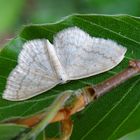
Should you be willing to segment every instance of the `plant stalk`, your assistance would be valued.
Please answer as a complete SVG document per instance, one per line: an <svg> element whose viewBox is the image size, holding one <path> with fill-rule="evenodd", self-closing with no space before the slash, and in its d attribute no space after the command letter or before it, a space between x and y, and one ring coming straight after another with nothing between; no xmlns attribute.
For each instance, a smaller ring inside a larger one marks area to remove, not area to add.
<svg viewBox="0 0 140 140"><path fill-rule="evenodd" d="M123 71L108 79L94 86L91 86L93 85L84 88L77 91L75 91L76 96L77 94L77 99L74 104L73 107L65 107L60 109L59 111L51 121L51 123L64 120L73 114L74 114L79 111L85 108L85 106L91 102L92 101L97 99L98 98L111 90L124 82L140 73L140 60L133 60L129 62L129 67L127 68ZM9 121L7 122L12 122L14 123L26 125L30 127L31 127L35 125L43 119L45 113L40 113L42 114L39 114L30 118L22 119L18 119Z"/></svg>
<svg viewBox="0 0 140 140"><path fill-rule="evenodd" d="M68 98L71 96L72 92L73 91L66 91L68 92L64 92L59 96L58 97L48 109L44 118L34 127L26 134L25 134L18 139L21 140L28 140L36 138L40 132L44 130L45 128L52 120L56 115L58 111L62 108Z"/></svg>

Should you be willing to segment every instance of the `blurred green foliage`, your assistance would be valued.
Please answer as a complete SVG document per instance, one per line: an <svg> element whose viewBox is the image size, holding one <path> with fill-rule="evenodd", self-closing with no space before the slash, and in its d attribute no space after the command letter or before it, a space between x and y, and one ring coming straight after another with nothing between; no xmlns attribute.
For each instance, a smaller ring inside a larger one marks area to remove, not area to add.
<svg viewBox="0 0 140 140"><path fill-rule="evenodd" d="M95 6L96 11L95 9L96 14L97 13L106 14L128 14L136 16L140 16L140 0L87 0L89 5L94 6Z"/></svg>
<svg viewBox="0 0 140 140"><path fill-rule="evenodd" d="M0 23L0 34L12 32L10 31L15 32L21 25L31 23L40 23L53 22L63 17L73 13L88 13L109 14L130 14L136 16L140 16L140 7L139 9L140 4L140 0L0 0L0 18L1 16Z"/></svg>
<svg viewBox="0 0 140 140"><path fill-rule="evenodd" d="M35 22L36 23L48 22L57 20L64 16L74 13L90 13L107 14L129 14L133 15L138 16L140 15L140 7L139 9L140 4L140 0L57 0L59 1L53 0L41 0L36 2L36 9L32 14L31 21Z"/></svg>
<svg viewBox="0 0 140 140"><path fill-rule="evenodd" d="M5 32L9 32L7 31L11 29L9 28L18 24L16 22L18 21L20 14L22 8L24 4L24 0L0 0L0 34L4 33Z"/></svg>
<svg viewBox="0 0 140 140"><path fill-rule="evenodd" d="M42 23L53 22L58 20L61 18L70 14L77 13L87 13L108 14L128 14L136 16L140 16L140 0L0 0L0 18L1 16L0 23L0 39L4 34L8 34L12 32L16 32L20 27L20 26L24 24L35 23ZM138 140L140 136L140 130L139 130L135 132L122 138L121 140Z"/></svg>

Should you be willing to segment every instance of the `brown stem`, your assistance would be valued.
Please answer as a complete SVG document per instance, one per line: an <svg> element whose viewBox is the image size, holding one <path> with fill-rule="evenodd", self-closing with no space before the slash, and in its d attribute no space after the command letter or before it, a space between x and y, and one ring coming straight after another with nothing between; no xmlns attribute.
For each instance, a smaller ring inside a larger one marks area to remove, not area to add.
<svg viewBox="0 0 140 140"><path fill-rule="evenodd" d="M66 107L60 110L57 114L52 121L52 123L55 122L64 120L68 118L73 114L84 108L85 108L86 105L93 100L101 96L112 89L134 76L140 72L140 61L138 60L134 60L129 62L129 67L123 71L112 77L106 80L105 81L94 86L92 86L86 87L79 91L82 93L77 97L77 99L72 107ZM29 118L21 119L11 120L7 122L11 122L19 124L23 124L31 127L35 125L43 118L45 113L41 113L37 115Z"/></svg>
<svg viewBox="0 0 140 140"><path fill-rule="evenodd" d="M93 87L93 88L95 92L97 97L103 96L102 95L116 87L129 79L135 75L140 72L140 61L136 60L138 61L130 61L129 63L129 67L123 71L112 77Z"/></svg>

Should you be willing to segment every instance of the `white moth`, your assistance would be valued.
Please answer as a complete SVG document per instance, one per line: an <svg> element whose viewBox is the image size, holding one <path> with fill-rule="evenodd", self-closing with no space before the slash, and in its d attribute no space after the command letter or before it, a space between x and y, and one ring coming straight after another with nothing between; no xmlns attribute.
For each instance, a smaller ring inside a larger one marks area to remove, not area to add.
<svg viewBox="0 0 140 140"><path fill-rule="evenodd" d="M19 55L18 60L18 64L15 68L10 74L8 78L6 88L3 95L3 98L8 100L17 101L27 99L49 90L58 84L67 82L69 80L74 80L83 78L91 76L107 71L111 69L120 63L124 57L125 51L126 53L126 48L123 47L115 42L111 40L99 38L92 37L88 34L82 30L77 27L70 27L59 32L54 38L53 45L46 39L37 39L29 41L23 45L23 48Z"/></svg>

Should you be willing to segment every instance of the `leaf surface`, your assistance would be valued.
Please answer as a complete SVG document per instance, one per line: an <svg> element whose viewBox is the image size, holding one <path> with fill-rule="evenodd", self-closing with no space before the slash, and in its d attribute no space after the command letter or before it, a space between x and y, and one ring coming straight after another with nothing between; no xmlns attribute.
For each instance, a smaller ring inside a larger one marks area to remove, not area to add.
<svg viewBox="0 0 140 140"><path fill-rule="evenodd" d="M5 86L6 80L10 72L17 64L17 58L19 53L22 48L23 43L28 40L39 38L46 38L53 42L53 36L59 31L65 28L73 26L77 26L84 30L92 36L99 37L107 39L111 39L124 46L128 48L126 55L124 59L118 66L111 70L107 72L91 77L74 81L71 81L66 84L56 86L56 87L51 90L33 98L32 99L20 102L12 102L0 99L0 121L5 120L10 118L19 117L26 117L34 114L43 110L48 107L51 103L58 95L60 93L65 90L72 89L74 90L85 86L91 84L95 84L100 82L109 77L114 75L128 66L128 61L132 59L140 59L140 18L130 16L126 15L113 16L99 15L72 15L59 22L53 24L39 25L33 25L25 26L24 28L17 38L14 39L8 44L5 47L0 53L0 91L2 95ZM92 103L79 113L76 114L73 119L74 121L74 131L71 139L86 140L96 139L97 140L113 140L118 138L128 133L140 128L140 93L139 95L140 87L140 77L136 76L110 92L96 101Z"/></svg>
<svg viewBox="0 0 140 140"><path fill-rule="evenodd" d="M25 130L27 128L24 126L9 124L0 124L0 140L10 140L14 138L19 134Z"/></svg>
<svg viewBox="0 0 140 140"><path fill-rule="evenodd" d="M126 135L120 138L119 140L139 140L140 136L140 130L139 129Z"/></svg>

